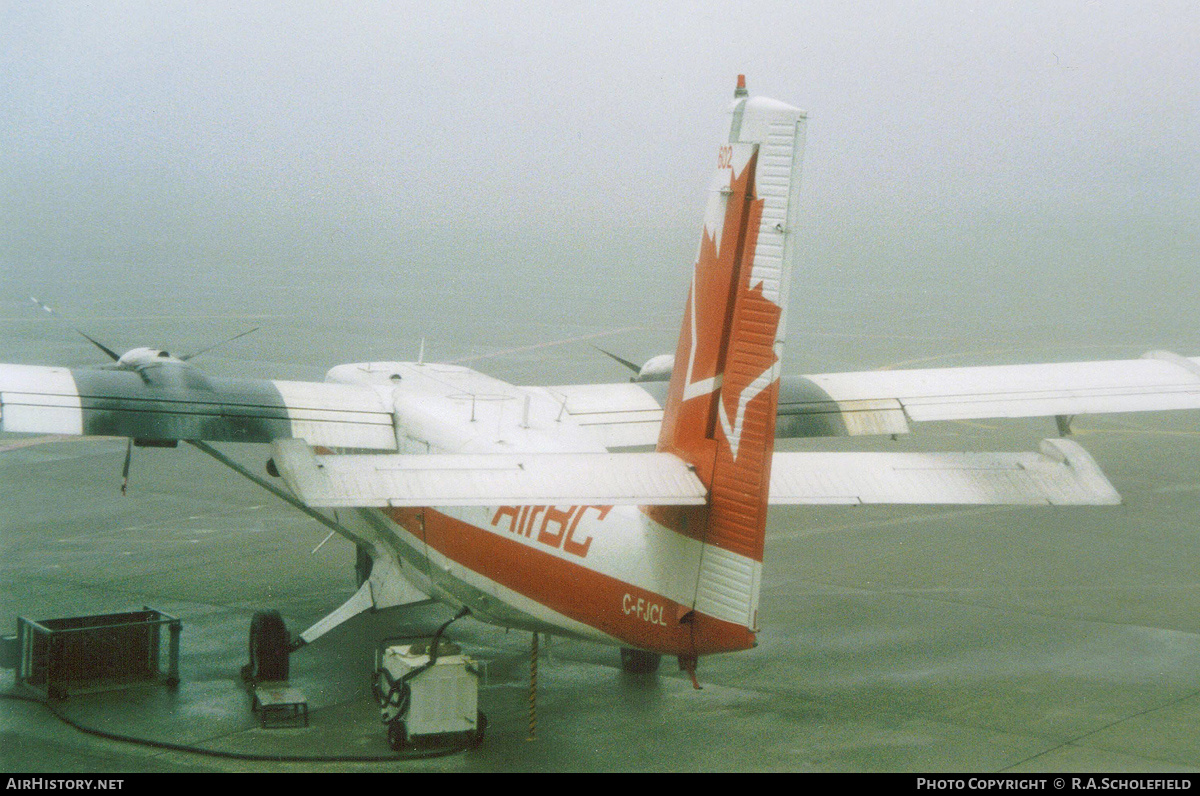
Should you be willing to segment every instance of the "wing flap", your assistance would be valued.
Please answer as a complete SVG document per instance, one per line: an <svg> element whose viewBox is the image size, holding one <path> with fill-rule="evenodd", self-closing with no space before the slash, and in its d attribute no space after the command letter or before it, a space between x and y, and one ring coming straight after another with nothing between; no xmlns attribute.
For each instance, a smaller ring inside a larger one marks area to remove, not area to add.
<svg viewBox="0 0 1200 796"><path fill-rule="evenodd" d="M770 504L853 504L1112 505L1120 503L1120 497L1088 453L1076 443L1065 439L1044 439L1038 453L924 453L822 452L776 453L772 461Z"/></svg>
<svg viewBox="0 0 1200 796"><path fill-rule="evenodd" d="M687 464L669 454L643 453L446 454L414 455L392 454L315 455L302 440L280 440L272 446L276 465L288 486L311 507L476 506L503 505L704 505L707 492Z"/></svg>

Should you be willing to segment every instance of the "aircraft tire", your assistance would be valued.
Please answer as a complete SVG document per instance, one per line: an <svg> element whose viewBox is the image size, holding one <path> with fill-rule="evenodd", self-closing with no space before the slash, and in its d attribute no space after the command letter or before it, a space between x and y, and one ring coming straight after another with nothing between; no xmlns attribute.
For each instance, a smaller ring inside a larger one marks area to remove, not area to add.
<svg viewBox="0 0 1200 796"><path fill-rule="evenodd" d="M635 649L622 647L621 652L621 661L623 671L630 674L652 674L658 671L661 660L661 654Z"/></svg>
<svg viewBox="0 0 1200 796"><path fill-rule="evenodd" d="M284 621L278 611L257 611L252 618L249 637L249 651L250 655L249 678L255 681L287 681L289 672L290 641Z"/></svg>

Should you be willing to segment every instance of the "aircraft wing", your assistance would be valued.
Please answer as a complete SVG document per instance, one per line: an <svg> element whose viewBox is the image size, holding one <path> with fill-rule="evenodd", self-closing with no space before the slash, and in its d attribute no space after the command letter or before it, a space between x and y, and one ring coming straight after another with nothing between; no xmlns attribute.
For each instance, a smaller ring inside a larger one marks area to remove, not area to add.
<svg viewBox="0 0 1200 796"><path fill-rule="evenodd" d="M391 408L379 392L364 386L320 383L210 377L191 367L162 368L151 375L125 370L70 370L62 368L0 364L0 431L95 436L125 436L144 442L195 440L246 442L270 442L277 439L302 438L312 444L332 447L392 450L397 448Z"/></svg>
<svg viewBox="0 0 1200 796"><path fill-rule="evenodd" d="M191 368L163 369L155 375L118 370L84 370L0 364L0 431L125 436L144 441L197 440L259 442L296 438L327 447L396 450L391 406L384 393L363 385L217 378ZM1153 352L1132 360L904 370L884 370L782 377L776 437L787 438L908 433L912 422L1013 417L1053 416L1200 408L1200 358L1186 358L1167 352ZM597 432L608 448L645 446L657 443L666 383L625 383L526 388L552 397L574 421Z"/></svg>
<svg viewBox="0 0 1200 796"><path fill-rule="evenodd" d="M830 436L872 433L903 433L910 422L1073 415L1200 408L1200 358L1187 358L1168 352L1153 352L1132 360L904 370L887 370L803 376L792 381L786 396L781 396L778 436Z"/></svg>
<svg viewBox="0 0 1200 796"><path fill-rule="evenodd" d="M1021 365L870 371L782 377L776 431L778 438L793 438L897 434L908 433L912 422L997 418L1056 416L1200 408L1200 358L1187 358L1168 352L1150 352L1139 359ZM541 387L563 405L565 414L599 432L610 447L652 445L657 442L665 384L623 384Z"/></svg>

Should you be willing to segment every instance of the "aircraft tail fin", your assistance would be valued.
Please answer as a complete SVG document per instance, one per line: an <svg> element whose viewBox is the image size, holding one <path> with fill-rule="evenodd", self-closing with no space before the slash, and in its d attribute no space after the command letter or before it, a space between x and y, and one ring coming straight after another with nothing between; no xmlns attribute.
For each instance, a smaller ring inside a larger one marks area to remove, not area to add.
<svg viewBox="0 0 1200 796"><path fill-rule="evenodd" d="M646 507L645 512L658 523L704 543L694 611L743 627L750 645L757 622L758 588L764 542L789 277L797 257L798 195L807 116L797 109L775 100L747 97L742 76L732 106L728 141L720 146L667 399L657 450L677 455L692 466L709 491L708 505L701 507Z"/></svg>

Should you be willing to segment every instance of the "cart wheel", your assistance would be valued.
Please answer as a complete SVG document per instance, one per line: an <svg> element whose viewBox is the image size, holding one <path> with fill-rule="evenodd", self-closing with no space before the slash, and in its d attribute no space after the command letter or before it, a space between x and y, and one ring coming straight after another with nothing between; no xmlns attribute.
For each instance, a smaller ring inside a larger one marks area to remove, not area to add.
<svg viewBox="0 0 1200 796"><path fill-rule="evenodd" d="M477 725L469 748L479 748L482 744L487 726L487 716L480 710L477 715Z"/></svg>
<svg viewBox="0 0 1200 796"><path fill-rule="evenodd" d="M401 720L396 720L391 722L387 726L387 741L389 745L393 750L400 751L404 749L408 741L406 727L405 723Z"/></svg>
<svg viewBox="0 0 1200 796"><path fill-rule="evenodd" d="M249 648L250 662L248 666L243 668L243 677L255 681L287 681L289 671L289 638L284 621L278 611L260 611L253 614L249 636Z"/></svg>
<svg viewBox="0 0 1200 796"><path fill-rule="evenodd" d="M629 648L621 648L621 659L623 671L632 674L652 674L658 671L662 655L646 651Z"/></svg>

